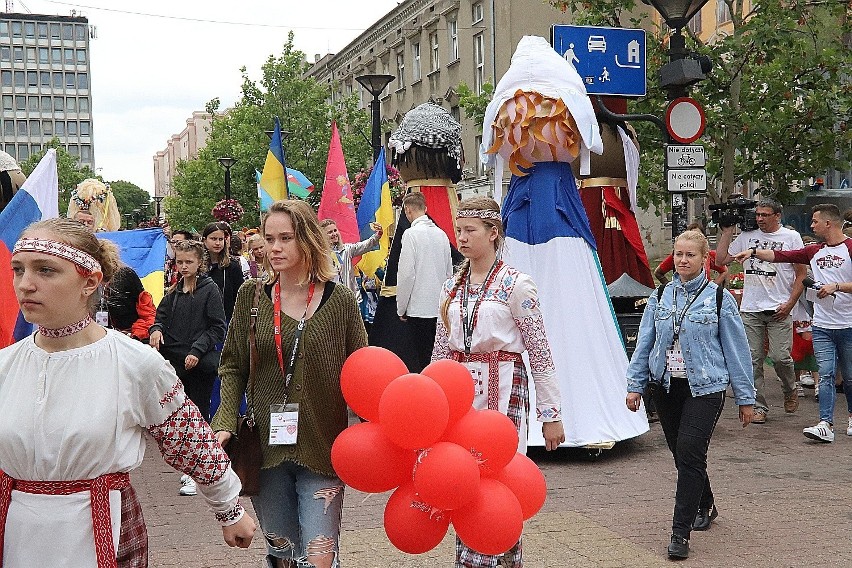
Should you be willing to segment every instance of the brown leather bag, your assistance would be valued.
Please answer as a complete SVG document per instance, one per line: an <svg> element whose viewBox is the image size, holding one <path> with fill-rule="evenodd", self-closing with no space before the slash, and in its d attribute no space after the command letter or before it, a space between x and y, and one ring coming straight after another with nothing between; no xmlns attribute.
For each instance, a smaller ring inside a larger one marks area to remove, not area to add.
<svg viewBox="0 0 852 568"><path fill-rule="evenodd" d="M255 371L258 356L256 342L256 322L258 314L259 298L262 286L262 279L257 279L252 309L249 336L250 344L249 367L249 376L246 390L248 394L248 402L246 414L239 417L237 433L227 444L226 450L231 460L232 467L242 482L241 496L254 496L258 494L260 489L259 473L263 462L262 445L259 432L256 425L253 407Z"/></svg>

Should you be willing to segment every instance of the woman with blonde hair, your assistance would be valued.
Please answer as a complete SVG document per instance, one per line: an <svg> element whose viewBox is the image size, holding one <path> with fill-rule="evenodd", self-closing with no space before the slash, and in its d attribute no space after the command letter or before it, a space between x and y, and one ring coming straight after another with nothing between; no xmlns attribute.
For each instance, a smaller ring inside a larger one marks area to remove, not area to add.
<svg viewBox="0 0 852 568"><path fill-rule="evenodd" d="M547 450L554 450L565 440L561 411L561 398L535 286L530 277L504 264L498 255L504 236L499 207L492 198L474 197L460 202L455 222L458 247L465 259L456 275L445 283L442 290L441 309L432 360L451 358L464 364L473 375L476 387L474 408L498 410L512 419L519 432L519 451L526 452L527 425L530 401L527 372L520 354L527 350L536 394L536 418L541 422ZM482 554L471 549L458 540L456 566L474 568L496 566L498 557ZM521 542L504 554L505 568L520 568L523 564Z"/></svg>
<svg viewBox="0 0 852 568"><path fill-rule="evenodd" d="M627 408L635 413L639 409L641 397L650 388L659 419L678 472L672 528L668 556L674 559L688 558L690 531L708 529L718 513L707 473L707 452L712 434L723 408L728 384L732 387L743 428L752 421L755 393L750 353L743 325L736 302L731 294L708 279L704 266L709 254L709 245L705 236L698 230L688 230L676 237L673 252L675 271L672 282L650 296L641 320L636 347L627 370Z"/></svg>
<svg viewBox="0 0 852 568"><path fill-rule="evenodd" d="M265 244L262 235L255 233L248 237L246 242L246 246L249 256L248 260L251 278L265 278L266 274L263 268L263 263L265 255Z"/></svg>
<svg viewBox="0 0 852 568"><path fill-rule="evenodd" d="M258 429L263 452L259 494L251 498L267 542L267 564L272 568L308 565L326 568L338 566L340 524L344 484L338 479L331 464L331 446L337 435L347 427L347 411L340 387L340 371L348 355L367 344L366 335L355 298L347 287L332 282L336 274L326 238L313 209L301 200L285 200L274 202L260 224L265 242L264 265L269 275L268 281L249 280L240 289L220 361L221 405L211 424L224 445L237 432L238 406L244 392ZM250 340L251 314L255 311L256 355L253 384L247 390L253 347ZM291 427L276 429L270 437L271 422Z"/></svg>
<svg viewBox="0 0 852 568"><path fill-rule="evenodd" d="M119 267L118 252L112 242L99 240L78 221L56 218L29 225L14 247L11 261L16 297L26 320L39 326L38 332L0 351L0 539L4 568L39 566L73 566L83 568L147 566L147 535L139 503L127 474L141 464L146 446L145 432L156 440L166 463L194 478L223 529L224 539L232 546L249 546L255 526L238 501L240 485L228 459L196 406L190 401L172 367L153 350L119 332L99 326L91 317L95 293L103 280L111 278Z"/></svg>

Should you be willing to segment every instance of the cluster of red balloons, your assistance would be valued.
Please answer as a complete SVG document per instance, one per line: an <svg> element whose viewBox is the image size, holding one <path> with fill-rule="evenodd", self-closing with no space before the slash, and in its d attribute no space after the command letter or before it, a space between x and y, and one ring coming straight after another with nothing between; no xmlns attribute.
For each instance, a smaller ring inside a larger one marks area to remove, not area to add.
<svg viewBox="0 0 852 568"><path fill-rule="evenodd" d="M435 361L419 374L412 374L395 354L383 348L371 346L358 350L347 359L341 373L342 392L352 410L367 421L351 426L341 433L333 444L331 456L335 471L346 484L360 491L378 493L395 489L385 508L384 525L389 541L404 553L419 554L434 548L444 539L451 521L459 538L469 547L483 554L498 555L510 549L520 538L524 521L536 514L544 504L546 493L545 478L535 463L518 451L518 433L511 420L499 412L491 410L473 410L474 388L472 376L464 366L452 360Z"/></svg>

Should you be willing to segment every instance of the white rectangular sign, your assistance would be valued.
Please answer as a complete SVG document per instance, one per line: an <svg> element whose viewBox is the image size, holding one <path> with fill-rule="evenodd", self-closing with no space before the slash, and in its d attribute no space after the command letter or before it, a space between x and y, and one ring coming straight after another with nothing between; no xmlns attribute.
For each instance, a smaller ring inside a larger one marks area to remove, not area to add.
<svg viewBox="0 0 852 568"><path fill-rule="evenodd" d="M667 172L667 187L669 192L702 192L706 191L706 171L703 169L669 169Z"/></svg>
<svg viewBox="0 0 852 568"><path fill-rule="evenodd" d="M704 146L699 145L673 145L671 144L666 146L666 164L668 168L689 168L704 167L706 164L706 158Z"/></svg>

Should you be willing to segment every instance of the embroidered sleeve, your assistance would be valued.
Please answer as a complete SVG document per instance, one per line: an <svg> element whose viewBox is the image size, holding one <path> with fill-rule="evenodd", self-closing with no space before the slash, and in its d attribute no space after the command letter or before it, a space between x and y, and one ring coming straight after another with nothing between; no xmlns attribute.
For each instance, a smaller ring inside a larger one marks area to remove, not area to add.
<svg viewBox="0 0 852 568"><path fill-rule="evenodd" d="M509 303L514 321L519 331L524 346L529 356L530 368L536 391L536 412L538 420L544 422L561 420L561 398L555 368L535 285L529 276L520 274L510 297Z"/></svg>
<svg viewBox="0 0 852 568"><path fill-rule="evenodd" d="M229 526L234 524L240 520L244 515L245 511L238 499L236 504L226 511L215 513L216 520L220 523L221 526Z"/></svg>

